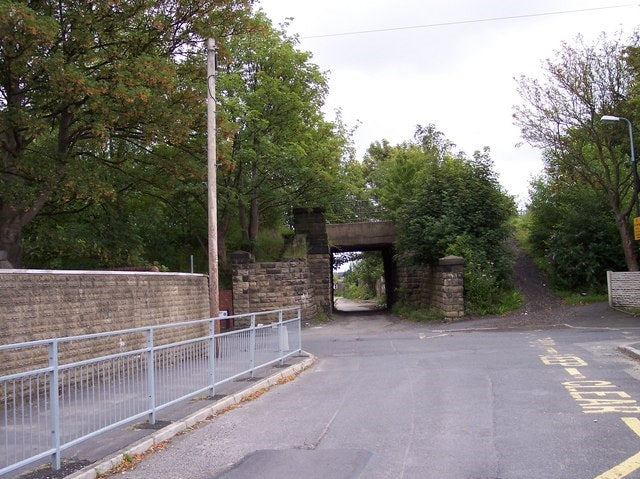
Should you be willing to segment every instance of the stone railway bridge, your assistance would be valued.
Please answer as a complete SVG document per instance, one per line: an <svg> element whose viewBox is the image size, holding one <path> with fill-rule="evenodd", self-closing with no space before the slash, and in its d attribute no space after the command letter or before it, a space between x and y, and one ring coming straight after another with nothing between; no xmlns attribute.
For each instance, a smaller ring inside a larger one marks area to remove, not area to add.
<svg viewBox="0 0 640 479"><path fill-rule="evenodd" d="M463 259L458 257L443 257L437 265L425 267L403 267L397 264L394 258L395 227L391 222L370 222L343 224L326 224L323 208L294 208L294 225L297 242L306 244L307 258L271 263L255 263L249 253L237 252L232 255L233 271L233 304L235 313L274 309L285 305L298 304L302 306L304 315L308 317L320 313L330 315L333 311L333 255L340 252L363 251L380 251L383 261L388 308L401 299L420 307L440 310L447 319L455 319L464 315L463 285Z"/></svg>

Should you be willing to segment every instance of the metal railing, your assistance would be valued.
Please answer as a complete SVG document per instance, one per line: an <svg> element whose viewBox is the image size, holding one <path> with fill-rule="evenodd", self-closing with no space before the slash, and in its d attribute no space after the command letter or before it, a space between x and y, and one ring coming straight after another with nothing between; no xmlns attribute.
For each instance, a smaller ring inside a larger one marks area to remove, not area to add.
<svg viewBox="0 0 640 479"><path fill-rule="evenodd" d="M331 224L337 224L367 222L374 222L383 221L389 217L383 208L374 200L360 199L351 198L343 201L334 202L329 205L325 214L327 222Z"/></svg>
<svg viewBox="0 0 640 479"><path fill-rule="evenodd" d="M18 356L28 365L43 360L42 366L0 377L0 476L50 456L52 469L60 469L63 451L94 436L144 417L153 425L158 411L180 401L206 393L213 397L217 386L247 375L253 377L255 370L279 362L301 351L301 308L289 308L278 310L99 333L4 345L0 345L0 360ZM216 333L216 322L232 318L237 322L248 321L248 328Z"/></svg>

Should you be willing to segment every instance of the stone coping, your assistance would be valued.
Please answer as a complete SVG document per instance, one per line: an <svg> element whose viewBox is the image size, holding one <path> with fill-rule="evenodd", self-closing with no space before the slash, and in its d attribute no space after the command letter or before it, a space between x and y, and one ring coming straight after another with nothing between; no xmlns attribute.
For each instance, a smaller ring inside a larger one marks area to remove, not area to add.
<svg viewBox="0 0 640 479"><path fill-rule="evenodd" d="M51 270L29 269L0 269L0 274L42 274L65 275L130 275L139 275L168 276L183 276L206 277L209 275L198 273L166 272L158 272L140 271L132 270L128 271L94 270Z"/></svg>

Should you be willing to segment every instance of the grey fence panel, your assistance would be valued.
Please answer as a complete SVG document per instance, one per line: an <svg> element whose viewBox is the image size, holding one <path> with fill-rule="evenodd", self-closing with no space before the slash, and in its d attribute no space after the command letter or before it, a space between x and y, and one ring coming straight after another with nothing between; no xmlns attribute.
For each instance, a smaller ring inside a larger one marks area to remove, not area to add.
<svg viewBox="0 0 640 479"><path fill-rule="evenodd" d="M216 323L228 317L212 318L203 320L15 344L0 345L0 352L21 353L26 350L31 357L42 358L42 367L0 377L0 476L50 456L53 469L60 469L62 452L73 445L104 432L146 416L151 423L155 422L156 412L177 402L201 394L214 395L216 386L240 377L254 374L256 369L272 364L301 351L301 322L299 307L232 317L240 320L250 317L250 326L244 329L215 334ZM114 353L95 357L72 358L67 349L90 351L98 341L101 347L95 350L113 349Z"/></svg>

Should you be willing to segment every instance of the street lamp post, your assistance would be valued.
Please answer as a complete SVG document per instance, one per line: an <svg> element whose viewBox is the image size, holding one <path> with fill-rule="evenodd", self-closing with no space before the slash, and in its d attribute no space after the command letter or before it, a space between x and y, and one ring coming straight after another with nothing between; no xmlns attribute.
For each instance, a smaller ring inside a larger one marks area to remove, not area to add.
<svg viewBox="0 0 640 479"><path fill-rule="evenodd" d="M636 217L640 217L640 203L638 200L638 194L640 191L640 180L638 174L634 145L632 123L627 118L609 115L604 115L601 119L602 122L607 123L612 123L622 121L627 123L630 141L631 160L632 172L634 184L634 191L635 195L634 202L636 206Z"/></svg>

